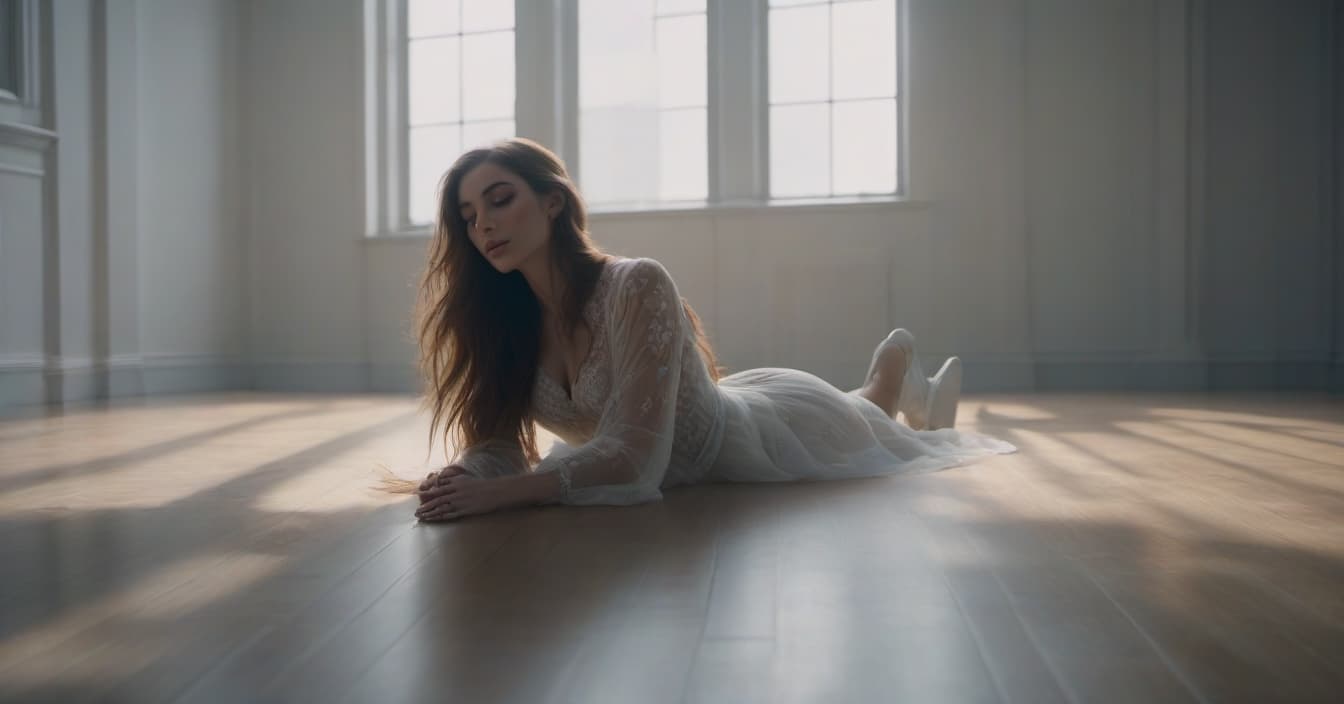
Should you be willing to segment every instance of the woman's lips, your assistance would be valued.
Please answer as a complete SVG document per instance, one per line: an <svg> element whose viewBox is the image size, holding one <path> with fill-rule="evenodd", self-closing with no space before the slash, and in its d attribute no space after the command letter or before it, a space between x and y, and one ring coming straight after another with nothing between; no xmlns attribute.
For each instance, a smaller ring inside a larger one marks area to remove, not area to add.
<svg viewBox="0 0 1344 704"><path fill-rule="evenodd" d="M492 255L499 251L508 244L508 241L504 241L499 243L490 245L487 249L486 254L488 255Z"/></svg>

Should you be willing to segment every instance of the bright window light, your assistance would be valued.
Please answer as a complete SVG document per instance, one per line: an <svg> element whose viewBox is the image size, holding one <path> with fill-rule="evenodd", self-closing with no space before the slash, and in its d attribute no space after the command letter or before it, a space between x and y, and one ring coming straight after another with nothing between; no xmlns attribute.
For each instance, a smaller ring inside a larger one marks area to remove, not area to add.
<svg viewBox="0 0 1344 704"><path fill-rule="evenodd" d="M707 68L706 4L704 0L579 0L579 170L585 197L593 204L627 204L706 199L708 195Z"/></svg>
<svg viewBox="0 0 1344 704"><path fill-rule="evenodd" d="M406 97L408 218L414 226L434 222L438 182L446 169L463 151L515 135L515 39L513 2L494 0L407 0L407 92Z"/></svg>
<svg viewBox="0 0 1344 704"><path fill-rule="evenodd" d="M770 195L775 198L816 197L843 195L890 194L897 191L897 21L895 0L770 0L768 20L769 51Z"/></svg>

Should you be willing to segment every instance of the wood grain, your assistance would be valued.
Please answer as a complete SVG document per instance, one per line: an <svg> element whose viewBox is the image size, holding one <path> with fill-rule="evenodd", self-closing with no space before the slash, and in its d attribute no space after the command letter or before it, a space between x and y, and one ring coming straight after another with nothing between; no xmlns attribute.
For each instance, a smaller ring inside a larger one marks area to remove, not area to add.
<svg viewBox="0 0 1344 704"><path fill-rule="evenodd" d="M426 456L427 420L407 396L228 393L127 400L54 409L7 409L0 417L0 695L4 701L695 702L1118 702L1337 701L1344 679L1344 401L1323 394L1037 394L972 396L963 402L958 425L1017 443L1022 452L928 475L800 484L719 484L670 490L661 503L635 507L539 507L434 526L413 521L413 499L373 492L379 464L413 479L442 464L442 447Z"/></svg>

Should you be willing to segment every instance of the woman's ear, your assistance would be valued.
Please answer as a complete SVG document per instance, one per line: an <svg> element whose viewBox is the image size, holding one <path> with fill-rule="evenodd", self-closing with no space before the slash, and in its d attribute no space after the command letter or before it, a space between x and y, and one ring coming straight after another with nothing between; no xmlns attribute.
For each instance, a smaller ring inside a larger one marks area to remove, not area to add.
<svg viewBox="0 0 1344 704"><path fill-rule="evenodd" d="M553 191L547 195L546 202L546 210L548 218L553 219L558 216L563 209L565 204L565 196L559 191Z"/></svg>

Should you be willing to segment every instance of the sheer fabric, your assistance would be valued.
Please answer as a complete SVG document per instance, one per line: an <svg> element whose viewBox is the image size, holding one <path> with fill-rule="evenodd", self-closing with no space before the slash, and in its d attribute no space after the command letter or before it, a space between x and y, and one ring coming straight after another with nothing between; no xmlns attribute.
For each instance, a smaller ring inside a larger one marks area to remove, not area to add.
<svg viewBox="0 0 1344 704"><path fill-rule="evenodd" d="M569 394L540 368L532 399L533 418L560 439L534 469L529 467L519 446L500 440L469 448L456 460L475 476L492 477L525 472L560 472L570 483L561 503L627 505L659 500L663 489L684 484L715 481L763 482L830 479L924 472L954 466L984 455L1014 452L1015 446L988 436L950 428L920 432L892 419L867 399L842 391L806 371L776 368L746 370L714 382L699 354L677 288L665 269L656 260L615 258L608 262L583 314L594 339Z"/></svg>

